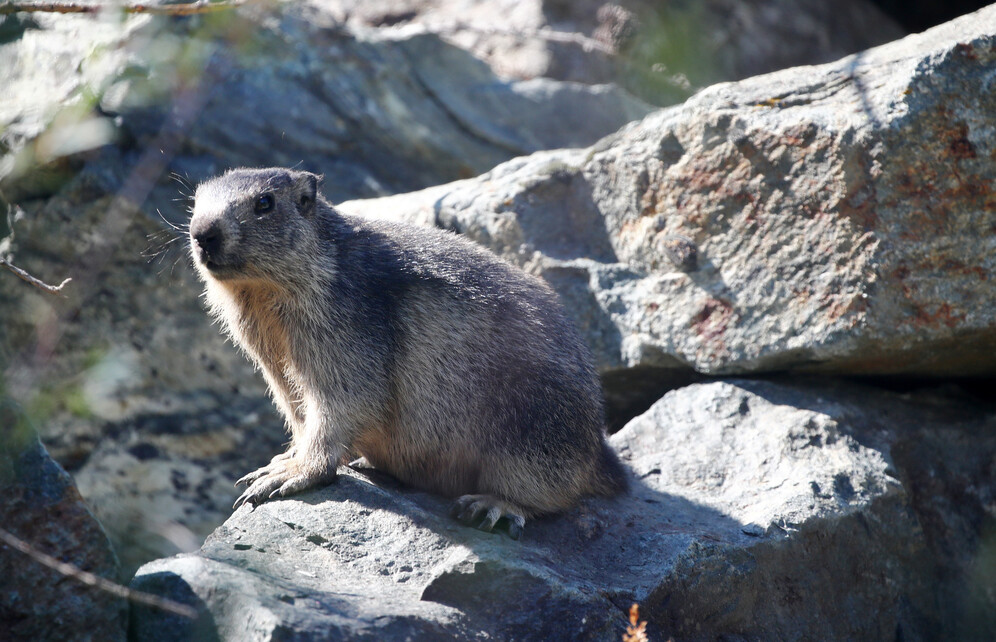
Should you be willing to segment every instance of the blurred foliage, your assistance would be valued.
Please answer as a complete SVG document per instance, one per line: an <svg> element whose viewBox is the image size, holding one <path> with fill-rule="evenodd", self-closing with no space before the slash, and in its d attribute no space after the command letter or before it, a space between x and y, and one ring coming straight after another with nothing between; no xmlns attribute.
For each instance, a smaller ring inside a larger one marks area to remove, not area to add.
<svg viewBox="0 0 996 642"><path fill-rule="evenodd" d="M633 37L625 43L621 52L627 62L622 82L642 97L656 104L670 104L683 101L696 90L717 80L718 69L715 52L704 37L706 23L704 9L699 3L677 2L660 7L656 12L644 17Z"/></svg>
<svg viewBox="0 0 996 642"><path fill-rule="evenodd" d="M92 414L80 384L72 382L60 382L55 385L43 385L35 391L34 395L28 402L26 409L28 414L35 423L44 424L48 419L62 412L66 412L75 417L83 419L89 418Z"/></svg>
<svg viewBox="0 0 996 642"><path fill-rule="evenodd" d="M109 352L107 348L90 347L83 356L79 373L66 379L49 380L41 384L34 392L32 397L25 402L27 415L37 424L44 424L49 419L64 412L78 419L91 419L93 415L94 390L101 392L105 385L102 366L108 358Z"/></svg>
<svg viewBox="0 0 996 642"><path fill-rule="evenodd" d="M35 438L35 433L32 423L27 415L18 404L6 396L3 378L0 373L0 487L6 486L12 481L15 471L16 459L20 454Z"/></svg>

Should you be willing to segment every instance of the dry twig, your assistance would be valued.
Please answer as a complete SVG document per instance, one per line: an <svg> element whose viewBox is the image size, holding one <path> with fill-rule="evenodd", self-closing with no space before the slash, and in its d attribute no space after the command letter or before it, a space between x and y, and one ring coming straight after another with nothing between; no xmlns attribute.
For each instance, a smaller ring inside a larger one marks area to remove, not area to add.
<svg viewBox="0 0 996 642"><path fill-rule="evenodd" d="M193 3L165 5L133 4L118 6L110 3L106 4L81 4L70 2L65 3L53 2L11 2L0 4L0 15L19 13L41 12L67 14L96 14L106 10L118 10L131 14L144 13L158 15L183 16L208 13L237 8L246 2L242 0L235 0L228 2L210 2L206 0L199 0Z"/></svg>
<svg viewBox="0 0 996 642"><path fill-rule="evenodd" d="M133 590L59 560L40 551L3 528L0 528L0 539L9 546L27 555L40 563L80 582L134 602L146 604L193 620L197 615L196 609L184 604L148 593Z"/></svg>
<svg viewBox="0 0 996 642"><path fill-rule="evenodd" d="M43 291L53 294L57 294L64 296L61 291L64 286L72 280L71 278L66 278L58 286L50 285L33 276L24 270L10 263L5 259L0 258L0 265L13 273L23 280Z"/></svg>

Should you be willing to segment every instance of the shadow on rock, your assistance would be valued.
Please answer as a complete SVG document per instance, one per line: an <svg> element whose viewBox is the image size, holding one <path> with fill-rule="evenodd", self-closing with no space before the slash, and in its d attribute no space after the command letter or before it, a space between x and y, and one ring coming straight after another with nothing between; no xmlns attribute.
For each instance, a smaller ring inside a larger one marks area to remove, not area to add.
<svg viewBox="0 0 996 642"><path fill-rule="evenodd" d="M189 640L199 642L215 642L220 639L214 619L205 602L200 599L187 582L179 575L170 571L145 574L136 588L191 607L197 611L197 617L193 619L149 605L136 602L132 604L129 627L129 638L133 640L151 641L172 640Z"/></svg>
<svg viewBox="0 0 996 642"><path fill-rule="evenodd" d="M406 488L382 473L360 475L347 469L334 485L318 491L237 511L205 544L200 553L154 562L140 570L132 587L161 593L152 578L170 572L189 581L200 595L206 595L222 639L246 627L245 613L256 613L248 628L264 639L280 625L295 631L361 637L400 627L409 635L446 635L464 639L485 633L519 639L603 639L623 630L627 608L656 585L662 567L673 563L702 534L717 544L740 545L747 539L737 522L710 508L653 490L634 478L630 494L614 499L591 499L567 513L528 521L522 540L515 542L501 532L485 533L462 525L448 517L449 500ZM162 616L145 610L138 625L156 628Z"/></svg>

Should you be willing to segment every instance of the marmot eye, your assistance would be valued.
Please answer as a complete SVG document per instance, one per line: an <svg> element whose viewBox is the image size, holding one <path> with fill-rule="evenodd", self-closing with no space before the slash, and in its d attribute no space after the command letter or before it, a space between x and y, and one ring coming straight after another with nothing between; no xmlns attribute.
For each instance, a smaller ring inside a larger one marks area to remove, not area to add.
<svg viewBox="0 0 996 642"><path fill-rule="evenodd" d="M267 213L273 210L275 202L274 197L272 193L264 193L258 197L255 203L255 212L258 214L262 214Z"/></svg>

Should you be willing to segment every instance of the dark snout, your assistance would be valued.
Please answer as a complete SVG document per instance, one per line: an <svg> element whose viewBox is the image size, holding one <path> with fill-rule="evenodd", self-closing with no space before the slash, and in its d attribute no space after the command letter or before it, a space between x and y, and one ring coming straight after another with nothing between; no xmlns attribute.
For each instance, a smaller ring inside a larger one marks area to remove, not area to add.
<svg viewBox="0 0 996 642"><path fill-rule="evenodd" d="M196 213L191 221L189 230L192 254L195 261L215 278L224 279L238 277L243 262L238 255L239 239L238 226L232 224L230 217L208 213Z"/></svg>
<svg viewBox="0 0 996 642"><path fill-rule="evenodd" d="M223 249L224 232L219 220L215 218L199 218L195 216L190 225L191 246L195 259L202 264L210 268L214 264L218 263Z"/></svg>
<svg viewBox="0 0 996 642"><path fill-rule="evenodd" d="M190 230L193 248L197 259L202 263L217 262L222 248L222 230L216 221L207 221L200 225L192 224Z"/></svg>

